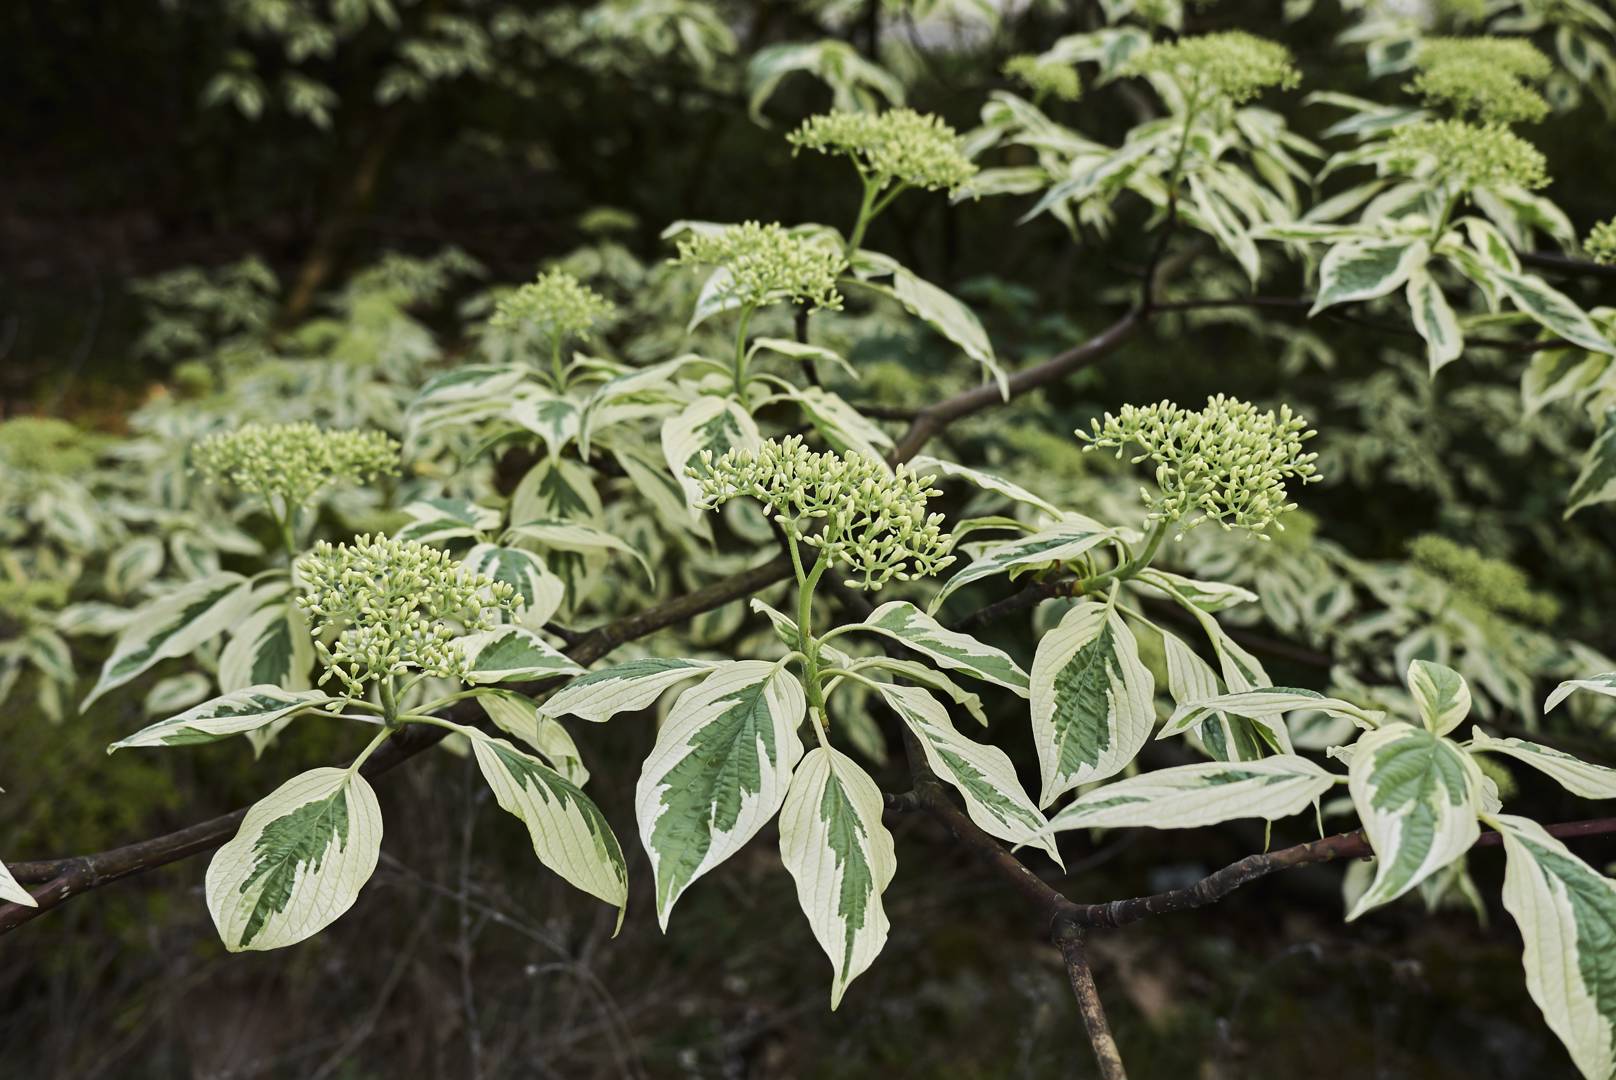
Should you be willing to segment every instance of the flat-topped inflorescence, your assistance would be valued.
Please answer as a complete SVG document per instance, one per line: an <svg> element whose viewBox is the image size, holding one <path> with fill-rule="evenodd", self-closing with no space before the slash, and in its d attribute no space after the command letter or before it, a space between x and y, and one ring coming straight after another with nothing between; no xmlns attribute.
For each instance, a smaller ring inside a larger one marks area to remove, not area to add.
<svg viewBox="0 0 1616 1080"><path fill-rule="evenodd" d="M807 149L849 157L862 176L880 189L892 183L927 190L954 190L973 177L979 169L965 154L963 143L956 131L939 117L899 107L882 113L838 111L810 117L786 139L797 149Z"/></svg>
<svg viewBox="0 0 1616 1080"><path fill-rule="evenodd" d="M211 482L231 484L241 490L281 500L284 506L294 510L305 505L329 485L361 483L397 469L399 444L381 431L323 430L308 422L268 425L249 423L233 431L213 434L196 443L191 454L194 467Z"/></svg>
<svg viewBox="0 0 1616 1080"><path fill-rule="evenodd" d="M327 670L320 683L335 677L354 695L363 694L366 683L414 671L429 676L465 681L469 659L453 642L464 634L492 628L502 616L522 606L512 586L473 572L441 549L379 535L361 537L351 544L320 543L296 564L297 576L303 591L296 604L313 620L318 655ZM329 646L321 638L334 630L337 636Z"/></svg>
<svg viewBox="0 0 1616 1080"><path fill-rule="evenodd" d="M1168 401L1141 407L1129 405L1092 423L1092 432L1077 431L1087 450L1113 447L1120 459L1131 445L1143 451L1131 459L1132 463L1153 462L1156 491L1141 489L1151 520L1180 526L1180 534L1209 519L1227 528L1241 528L1260 534L1295 505L1289 502L1286 481L1293 478L1305 484L1316 479L1315 454L1303 451L1304 442L1316 434L1288 406L1265 412L1244 401L1217 394L1200 410L1184 409Z"/></svg>
<svg viewBox="0 0 1616 1080"><path fill-rule="evenodd" d="M1461 117L1472 114L1483 123L1536 122L1548 114L1548 102L1528 84L1546 79L1553 69L1547 57L1525 39L1484 37L1440 37L1423 40L1415 60L1418 72L1410 87L1430 104L1445 105Z"/></svg>
<svg viewBox="0 0 1616 1080"><path fill-rule="evenodd" d="M1299 84L1300 76L1293 64L1291 54L1283 45L1243 32L1231 31L1181 38L1172 42L1156 44L1133 57L1120 69L1120 74L1137 76L1162 75L1171 79L1184 94L1187 107L1222 102L1238 105L1253 98L1267 88L1291 88Z"/></svg>
<svg viewBox="0 0 1616 1080"><path fill-rule="evenodd" d="M677 265L720 266L727 272L722 293L747 309L780 302L802 303L814 309L840 310L843 298L836 288L836 280L847 264L838 245L824 237L791 232L778 223L762 224L750 221L715 232L695 231L678 242Z"/></svg>
<svg viewBox="0 0 1616 1080"><path fill-rule="evenodd" d="M1079 100L1082 92L1080 76L1074 65L1045 59L1036 54L1022 54L1010 57L1002 67L1003 74L1024 84L1038 96L1069 102Z"/></svg>
<svg viewBox="0 0 1616 1080"><path fill-rule="evenodd" d="M844 566L856 576L845 581L849 587L878 590L889 580L906 580L933 575L952 563L952 537L942 529L943 515L926 513L927 500L942 493L930 487L933 476L917 476L906 464L889 471L883 462L858 452L820 453L807 449L795 435L782 442L768 440L757 450L731 450L715 461L708 451L690 473L700 483L702 504L713 509L737 497L753 497L790 537L820 550L828 562Z"/></svg>
<svg viewBox="0 0 1616 1080"><path fill-rule="evenodd" d="M1411 124L1396 130L1390 140L1389 167L1410 176L1434 179L1452 184L1462 193L1480 187L1510 185L1530 190L1548 185L1545 156L1530 143L1498 124L1480 125L1458 120L1436 120Z"/></svg>
<svg viewBox="0 0 1616 1080"><path fill-rule="evenodd" d="M1491 612L1542 625L1552 623L1559 613L1560 605L1552 595L1534 591L1525 573L1507 562L1487 557L1476 549L1437 535L1426 534L1415 538L1409 545L1409 554L1415 564L1448 582L1458 593Z"/></svg>
<svg viewBox="0 0 1616 1080"><path fill-rule="evenodd" d="M1616 264L1616 217L1594 225L1585 240L1584 247L1588 255L1593 261L1604 264Z"/></svg>
<svg viewBox="0 0 1616 1080"><path fill-rule="evenodd" d="M488 325L496 329L509 331L531 328L544 340L558 346L569 338L589 339L597 325L615 317L618 307L565 271L553 270L540 274L535 281L522 286L498 302Z"/></svg>

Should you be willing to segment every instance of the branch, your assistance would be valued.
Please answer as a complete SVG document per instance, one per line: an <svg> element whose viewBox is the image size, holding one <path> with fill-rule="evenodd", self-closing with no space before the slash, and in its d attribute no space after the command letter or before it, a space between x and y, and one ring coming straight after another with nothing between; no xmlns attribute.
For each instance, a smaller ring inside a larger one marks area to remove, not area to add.
<svg viewBox="0 0 1616 1080"><path fill-rule="evenodd" d="M1568 276L1602 277L1616 279L1616 265L1598 263L1554 253L1528 252L1517 251L1517 255L1523 265Z"/></svg>
<svg viewBox="0 0 1616 1080"><path fill-rule="evenodd" d="M1103 1080L1127 1080L1127 1074L1108 1022L1086 954L1082 930L1068 921L1061 920L1053 935L1054 942L1060 950Z"/></svg>

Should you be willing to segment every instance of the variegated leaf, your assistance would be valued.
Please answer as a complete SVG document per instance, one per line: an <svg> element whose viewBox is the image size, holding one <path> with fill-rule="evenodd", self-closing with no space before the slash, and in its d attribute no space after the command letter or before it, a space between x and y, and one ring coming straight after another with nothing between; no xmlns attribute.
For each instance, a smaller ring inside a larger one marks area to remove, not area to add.
<svg viewBox="0 0 1616 1080"><path fill-rule="evenodd" d="M161 679L155 682L142 700L142 711L149 717L175 713L201 703L208 698L213 688L213 679L201 672L187 672Z"/></svg>
<svg viewBox="0 0 1616 1080"><path fill-rule="evenodd" d="M1523 961L1528 992L1586 1080L1607 1080L1616 1074L1616 882L1598 873L1534 821L1511 815L1498 815L1488 820L1503 836L1507 858L1502 900L1517 924L1523 940Z"/></svg>
<svg viewBox="0 0 1616 1080"><path fill-rule="evenodd" d="M1024 697L1028 694L1028 676L1007 653L978 641L969 635L949 630L912 604L904 601L893 601L876 608L860 626L892 638L930 658L940 666L1005 687Z"/></svg>
<svg viewBox="0 0 1616 1080"><path fill-rule="evenodd" d="M275 685L265 684L234 691L204 702L177 715L148 726L108 747L108 753L131 747L188 745L213 741L260 728L332 700L323 691L313 690L292 692Z"/></svg>
<svg viewBox="0 0 1616 1080"><path fill-rule="evenodd" d="M885 466L885 453L893 447L893 439L873 421L865 417L839 395L812 385L795 391L790 395L806 413L811 424L835 450L858 452Z"/></svg>
<svg viewBox="0 0 1616 1080"><path fill-rule="evenodd" d="M926 455L921 455L911 459L911 466L917 474L924 475L934 472L938 475L952 479L964 479L981 489L1005 496L1016 502L1031 506L1054 519L1066 517L1065 513L1043 498L1014 483L992 474Z"/></svg>
<svg viewBox="0 0 1616 1080"><path fill-rule="evenodd" d="M440 545L449 540L478 537L498 528L501 520L500 511L460 498L430 498L411 501L402 510L411 520L394 534L397 539Z"/></svg>
<svg viewBox="0 0 1616 1080"><path fill-rule="evenodd" d="M115 643L113 651L104 664L98 682L80 706L81 711L114 687L124 684L162 660L187 654L241 620L251 602L251 582L237 573L220 573L183 585L141 606Z"/></svg>
<svg viewBox="0 0 1616 1080"><path fill-rule="evenodd" d="M882 820L884 801L878 786L851 758L829 747L815 747L803 758L794 775L780 813L780 846L782 861L796 882L799 902L820 945L833 963L831 1009L837 1008L848 985L874 961L885 945L889 924L880 899L896 870L895 845Z"/></svg>
<svg viewBox="0 0 1616 1080"><path fill-rule="evenodd" d="M1616 355L1616 343L1608 339L1576 303L1535 275L1515 273L1495 267L1494 276L1511 300L1535 321L1561 338L1596 353Z"/></svg>
<svg viewBox="0 0 1616 1080"><path fill-rule="evenodd" d="M1013 845L1032 844L1045 850L1058 864L1062 862L1053 839L1042 834L1047 822L1023 789L1010 758L1000 749L967 739L956 730L943 705L921 688L887 684L878 689L885 702L901 717L920 742L932 771L960 791L969 817L986 832Z"/></svg>
<svg viewBox="0 0 1616 1080"><path fill-rule="evenodd" d="M1155 719L1153 677L1140 661L1133 632L1108 604L1080 600L1038 644L1030 679L1031 726L1040 762L1042 787L1038 806L1047 807L1066 790L1115 775L1131 761L1150 736Z"/></svg>
<svg viewBox="0 0 1616 1080"><path fill-rule="evenodd" d="M167 555L161 540L153 536L141 536L132 539L107 556L104 578L106 591L115 597L125 597L149 582L161 571Z"/></svg>
<svg viewBox="0 0 1616 1080"><path fill-rule="evenodd" d="M1447 364L1459 358L1464 348L1463 334L1456 316L1439 286L1424 266L1415 270L1408 278L1405 296L1412 313L1414 326L1426 342L1429 374L1434 376Z"/></svg>
<svg viewBox="0 0 1616 1080"><path fill-rule="evenodd" d="M578 405L565 398L542 392L524 394L511 405L505 415L510 420L526 430L539 436L549 457L556 458L565 446L580 434L580 411Z"/></svg>
<svg viewBox="0 0 1616 1080"><path fill-rule="evenodd" d="M1283 747L1271 745L1254 722L1244 717L1214 711L1204 716L1194 731L1203 749L1216 760L1227 761L1258 760ZM1218 696L1221 691L1216 672L1177 636L1161 630L1169 692L1176 706L1194 705Z"/></svg>
<svg viewBox="0 0 1616 1080"><path fill-rule="evenodd" d="M1239 818L1261 818L1271 821L1298 813L1310 806L1336 783L1337 778L1310 760L1293 754L1283 754L1246 762L1207 762L1161 769L1092 789L1058 812L1050 821L1050 832L1099 827L1197 828Z"/></svg>
<svg viewBox="0 0 1616 1080"><path fill-rule="evenodd" d="M806 711L803 689L795 677L776 664L762 661L735 661L718 666L702 683L682 695L671 710L643 767L635 794L640 834L655 873L658 920L665 930L672 905L692 882L734 853L775 815L785 797L792 770L804 753L797 731Z"/></svg>
<svg viewBox="0 0 1616 1080"><path fill-rule="evenodd" d="M1616 498L1616 408L1606 413L1600 432L1584 457L1581 469L1568 495L1568 505L1565 516L1569 517L1585 507L1609 502Z"/></svg>
<svg viewBox="0 0 1616 1080"><path fill-rule="evenodd" d="M456 640L455 645L466 656L469 668L466 682L479 685L503 682L537 680L566 674L581 673L583 669L532 631L522 626L509 625L475 633Z"/></svg>
<svg viewBox="0 0 1616 1080"><path fill-rule="evenodd" d="M636 489L649 501L662 521L673 523L710 542L713 538L710 515L688 505L686 492L679 480L668 472L660 454L654 456L638 447L613 445L610 449L612 455Z"/></svg>
<svg viewBox="0 0 1616 1080"><path fill-rule="evenodd" d="M462 557L463 563L474 572L511 586L524 603L517 620L523 625L532 628L543 628L560 606L565 594L565 586L538 555L523 549L487 544L477 544Z"/></svg>
<svg viewBox="0 0 1616 1080"><path fill-rule="evenodd" d="M572 715L591 722L603 722L623 711L637 711L648 707L667 689L689 679L706 675L719 665L713 661L652 657L626 662L578 676L538 706L540 715L550 717Z"/></svg>
<svg viewBox="0 0 1616 1080"><path fill-rule="evenodd" d="M1551 711L1577 690L1584 690L1616 698L1616 672L1598 674L1581 679L1562 681L1545 701L1544 712Z"/></svg>
<svg viewBox="0 0 1616 1080"><path fill-rule="evenodd" d="M603 528L575 521L547 520L534 520L511 528L507 534L537 541L545 546L563 551L589 553L614 551L626 554L635 559L651 584L655 584L654 571L643 553L615 534Z"/></svg>
<svg viewBox="0 0 1616 1080"><path fill-rule="evenodd" d="M1347 916L1349 921L1397 897L1462 855L1479 837L1477 817L1481 810L1482 776L1471 758L1451 741L1400 721L1365 734L1353 746L1349 766L1349 791L1377 859L1375 879Z"/></svg>
<svg viewBox="0 0 1616 1080"><path fill-rule="evenodd" d="M281 948L311 937L348 911L376 867L383 832L380 808L368 782L356 772L340 768L318 768L294 777L249 809L237 835L217 851L206 874L206 901L224 944L232 952Z"/></svg>
<svg viewBox="0 0 1616 1080"><path fill-rule="evenodd" d="M1429 255L1428 245L1422 240L1395 239L1379 241L1350 242L1333 245L1320 263L1318 293L1309 314L1310 318L1335 304L1370 299L1385 295L1404 285L1416 268L1423 266Z"/></svg>
<svg viewBox="0 0 1616 1080"><path fill-rule="evenodd" d="M661 441L664 457L670 471L684 491L687 504L695 509L699 498L699 484L688 472L699 463L702 452L710 452L715 460L731 449L756 449L763 441L754 420L739 404L726 398L703 396L663 423Z"/></svg>
<svg viewBox="0 0 1616 1080"><path fill-rule="evenodd" d="M293 602L284 599L274 601L255 611L236 627L220 655L218 677L219 687L226 692L247 687L268 684L292 691L309 688L311 670L315 659L311 633L306 618Z"/></svg>
<svg viewBox="0 0 1616 1080"><path fill-rule="evenodd" d="M558 772L503 739L496 739L471 728L464 728L478 765L501 807L525 823L539 861L576 887L619 909L619 926L627 900L627 867L620 845L600 809L581 789Z"/></svg>
<svg viewBox="0 0 1616 1080"><path fill-rule="evenodd" d="M941 692L956 704L960 706L983 727L988 726L988 719L979 696L965 690L950 677L937 669L912 660L882 656L868 657L858 663L861 670L876 669L885 671L919 686Z"/></svg>
<svg viewBox="0 0 1616 1080"><path fill-rule="evenodd" d="M1116 537L1115 531L1090 519L1070 514L1066 519L1032 534L989 546L970 564L950 578L929 605L929 610L935 614L949 595L968 584L996 575L1010 573L1020 568L1073 560L1100 544Z"/></svg>
<svg viewBox="0 0 1616 1080"><path fill-rule="evenodd" d="M1437 735L1446 735L1465 719L1471 709L1471 693L1463 676L1450 667L1425 660L1416 659L1409 665L1406 680L1423 722L1427 729Z"/></svg>
<svg viewBox="0 0 1616 1080"><path fill-rule="evenodd" d="M0 863L0 901L31 907L38 907L38 903L32 896L15 878L11 871L6 867L4 863Z"/></svg>
<svg viewBox="0 0 1616 1080"><path fill-rule="evenodd" d="M1279 718L1292 711L1315 710L1334 716L1344 716L1365 727L1371 726L1382 718L1382 714L1302 688L1266 687L1219 695L1209 699L1178 706L1160 732L1162 738L1183 733L1201 723L1210 714L1227 713L1256 721L1280 751L1290 752L1288 730Z"/></svg>
<svg viewBox="0 0 1616 1080"><path fill-rule="evenodd" d="M477 693L476 700L496 727L521 741L539 753L546 762L570 782L581 788L587 783L589 776L575 742L560 721L539 714L536 703L532 699L510 690L487 688Z"/></svg>
<svg viewBox="0 0 1616 1080"><path fill-rule="evenodd" d="M1152 567L1144 569L1138 576L1138 580L1157 587L1208 613L1215 613L1240 604L1258 602L1258 594L1242 587L1221 582L1194 579Z"/></svg>
<svg viewBox="0 0 1616 1080"><path fill-rule="evenodd" d="M529 378L529 369L519 365L467 365L441 373L424 384L406 411L406 442L436 428L469 424L499 415L508 408L513 392Z"/></svg>
<svg viewBox="0 0 1616 1080"><path fill-rule="evenodd" d="M1501 754L1522 762L1544 773L1572 793L1588 799L1616 798L1616 769L1587 762L1557 749L1538 743L1513 737L1500 739L1491 737L1477 727L1470 748L1473 753L1483 752Z"/></svg>

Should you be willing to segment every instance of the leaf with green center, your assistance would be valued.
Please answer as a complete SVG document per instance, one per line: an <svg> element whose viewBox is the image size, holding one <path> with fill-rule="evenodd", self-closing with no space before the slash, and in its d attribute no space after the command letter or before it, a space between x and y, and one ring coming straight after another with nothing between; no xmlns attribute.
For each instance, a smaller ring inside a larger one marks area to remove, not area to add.
<svg viewBox="0 0 1616 1080"><path fill-rule="evenodd" d="M1215 613L1240 604L1257 602L1259 598L1256 593L1242 587L1221 582L1194 579L1154 568L1147 568L1138 575L1137 580L1169 594L1207 613Z"/></svg>
<svg viewBox="0 0 1616 1080"><path fill-rule="evenodd" d="M1607 1080L1616 1073L1616 882L1598 873L1534 821L1511 815L1496 815L1487 821L1502 834L1507 859L1502 901L1521 931L1527 989L1550 1027L1566 1047L1578 1069L1587 1080Z"/></svg>
<svg viewBox="0 0 1616 1080"><path fill-rule="evenodd" d="M1410 664L1406 680L1426 729L1437 735L1444 735L1453 730L1469 713L1471 706L1471 693L1463 676L1453 669L1431 661L1416 659Z"/></svg>
<svg viewBox="0 0 1616 1080"><path fill-rule="evenodd" d="M529 379L530 371L522 365L468 365L439 374L423 385L407 409L405 416L405 440L408 444L431 430L469 425L498 416L508 409L513 392Z"/></svg>
<svg viewBox="0 0 1616 1080"><path fill-rule="evenodd" d="M1114 530L1081 516L1071 515L1064 520L1027 536L989 546L970 564L950 578L927 607L934 614L952 593L969 584L993 576L1010 573L1019 569L1050 563L1061 563L1077 559L1093 548L1118 536Z"/></svg>
<svg viewBox="0 0 1616 1080"><path fill-rule="evenodd" d="M314 655L311 632L306 617L289 598L272 602L254 612L236 627L220 654L218 680L221 689L228 692L250 686L269 684L289 690L301 690L310 687Z"/></svg>
<svg viewBox="0 0 1616 1080"><path fill-rule="evenodd" d="M206 901L224 945L232 952L280 948L305 940L332 923L350 908L378 863L383 821L373 790L361 775L341 768L319 768L294 777L249 809L237 835L217 851L206 874Z"/></svg>
<svg viewBox="0 0 1616 1080"><path fill-rule="evenodd" d="M809 421L831 447L839 451L852 451L861 453L875 461L885 462L885 453L893 447L893 440L888 434L837 394L811 386L790 392L788 396L804 410Z"/></svg>
<svg viewBox="0 0 1616 1080"><path fill-rule="evenodd" d="M957 346L984 369L984 374L996 382L1003 398L1009 400L1008 380L995 355L991 341L980 320L970 308L946 291L920 277L889 257L875 252L861 251L856 254L862 269L871 276L891 276L893 282L888 286L861 279L859 283L870 290L887 295L898 301L909 313L920 319Z"/></svg>
<svg viewBox="0 0 1616 1080"><path fill-rule="evenodd" d="M151 725L109 746L108 753L124 748L189 745L214 741L261 728L333 700L319 690L291 692L274 685L265 684L234 691L202 703L177 715Z"/></svg>
<svg viewBox="0 0 1616 1080"><path fill-rule="evenodd" d="M565 595L565 586L538 555L523 549L478 543L463 556L462 561L470 571L510 585L523 604L517 619L522 625L535 629L542 628L558 610Z"/></svg>
<svg viewBox="0 0 1616 1080"><path fill-rule="evenodd" d="M237 573L219 573L188 583L141 606L117 640L94 688L80 705L81 712L108 691L131 680L164 659L185 655L241 620L252 603L251 582Z"/></svg>
<svg viewBox="0 0 1616 1080"><path fill-rule="evenodd" d="M851 758L829 747L815 747L803 758L791 780L780 814L780 846L782 861L796 882L799 901L816 938L834 965L830 1008L837 1008L848 985L876 959L886 942L889 924L880 899L896 870L895 845L882 820L884 801L878 786Z"/></svg>
<svg viewBox="0 0 1616 1080"><path fill-rule="evenodd" d="M1347 916L1349 922L1374 907L1398 897L1462 855L1479 837L1477 817L1481 810L1482 776L1472 759L1451 741L1405 723L1392 723L1364 735L1352 748L1349 772L1349 791L1377 859L1375 879Z"/></svg>
<svg viewBox="0 0 1616 1080"><path fill-rule="evenodd" d="M1423 265L1408 277L1405 295L1411 310L1415 328L1426 342L1429 374L1433 377L1447 364L1459 358L1464 348L1463 334L1456 316L1440 287Z"/></svg>
<svg viewBox="0 0 1616 1080"><path fill-rule="evenodd" d="M1503 290L1519 308L1546 329L1563 339L1595 353L1616 355L1616 342L1612 342L1576 303L1534 275L1515 273L1495 268L1494 275Z"/></svg>
<svg viewBox="0 0 1616 1080"><path fill-rule="evenodd" d="M710 452L715 461L732 449L758 450L762 443L761 435L752 417L733 400L712 396L703 396L663 423L661 431L661 445L668 468L684 492L687 504L693 508L699 508L700 486L688 471L698 465L702 452Z"/></svg>
<svg viewBox="0 0 1616 1080"><path fill-rule="evenodd" d="M1616 409L1611 409L1604 417L1601 430L1583 460L1582 467L1568 495L1568 507L1564 515L1568 518L1585 507L1609 502L1616 498Z"/></svg>
<svg viewBox="0 0 1616 1080"><path fill-rule="evenodd" d="M578 437L580 429L580 410L575 403L565 398L542 392L527 393L515 401L505 414L510 420L529 432L538 435L545 446L547 456L553 459L558 457L566 445Z"/></svg>
<svg viewBox="0 0 1616 1080"><path fill-rule="evenodd" d="M685 489L676 477L669 473L660 454L652 454L639 447L631 445L611 445L610 452L629 480L651 505L660 520L686 530L711 543L713 537L709 514L689 506Z"/></svg>
<svg viewBox="0 0 1616 1080"><path fill-rule="evenodd" d="M456 645L466 656L469 666L467 681L475 685L515 681L529 681L582 672L581 667L529 629L520 626L508 625L476 633L457 639Z"/></svg>
<svg viewBox="0 0 1616 1080"><path fill-rule="evenodd" d="M1007 653L978 641L969 635L946 629L929 615L904 600L882 604L857 626L887 636L928 657L941 666L1009 689L1024 698L1028 692L1028 676Z"/></svg>
<svg viewBox="0 0 1616 1080"><path fill-rule="evenodd" d="M521 741L539 753L546 762L570 782L580 787L587 783L589 776L575 742L560 721L539 714L537 705L532 699L510 690L487 688L477 692L476 700L496 727Z"/></svg>
<svg viewBox="0 0 1616 1080"><path fill-rule="evenodd" d="M619 909L619 928L627 899L627 867L620 845L600 809L579 787L531 755L520 750L505 740L493 738L468 727L464 729L479 767L500 806L526 824L538 860L576 887Z"/></svg>
<svg viewBox="0 0 1616 1080"><path fill-rule="evenodd" d="M933 773L959 790L970 818L987 833L1013 845L1032 844L1045 850L1058 865L1062 863L1054 840L1043 833L1047 822L1023 789L1011 760L1002 750L966 739L953 725L944 706L925 690L908 686L882 685L878 692L917 737Z"/></svg>
<svg viewBox="0 0 1616 1080"><path fill-rule="evenodd" d="M403 508L403 512L410 518L410 522L394 533L394 538L442 546L445 541L466 538L477 538L498 528L501 520L500 511L460 498L432 498L412 501Z"/></svg>
<svg viewBox="0 0 1616 1080"><path fill-rule="evenodd" d="M162 569L166 556L161 539L151 536L140 536L129 541L107 556L104 578L105 588L114 597L125 597L152 580Z"/></svg>
<svg viewBox="0 0 1616 1080"><path fill-rule="evenodd" d="M926 455L921 455L911 459L911 466L918 475L934 474L951 479L964 479L982 490L1005 496L1016 502L1033 507L1053 519L1065 518L1067 514L1043 498L1014 483L992 474Z"/></svg>
<svg viewBox="0 0 1616 1080"><path fill-rule="evenodd" d="M1157 737L1165 738L1191 730L1212 713L1227 713L1255 721L1279 749L1285 752L1290 750L1289 735L1281 717L1288 713L1301 710L1316 710L1332 716L1343 716L1365 727L1371 726L1382 718L1382 714L1305 689L1286 687L1266 687L1218 695L1212 698L1178 706Z"/></svg>
<svg viewBox="0 0 1616 1080"><path fill-rule="evenodd" d="M1240 763L1206 762L1157 770L1090 790L1057 813L1049 823L1050 832L1102 827L1196 828L1239 818L1261 818L1271 821L1301 812L1313 804L1336 783L1336 777L1310 760L1290 753Z"/></svg>
<svg viewBox="0 0 1616 1080"><path fill-rule="evenodd" d="M720 664L701 684L683 694L671 709L644 764L636 790L636 812L642 839L655 873L658 920L665 930L672 905L692 882L730 856L773 817L785 797L792 770L804 752L796 731L806 713L803 689L796 678L773 662L737 661Z"/></svg>
<svg viewBox="0 0 1616 1080"><path fill-rule="evenodd" d="M882 656L872 656L859 661L858 668L862 671L873 669L887 672L919 686L940 692L962 708L983 727L988 727L988 719L979 696L964 690L960 685L941 671L912 660Z"/></svg>
<svg viewBox="0 0 1616 1080"><path fill-rule="evenodd" d="M1403 239L1369 242L1350 242L1333 245L1320 263L1318 295L1309 313L1311 317L1336 304L1369 299L1385 295L1404 285L1416 268L1423 266L1430 253L1425 241Z"/></svg>
<svg viewBox="0 0 1616 1080"><path fill-rule="evenodd" d="M1574 794L1589 799L1616 798L1616 769L1587 762L1565 752L1534 742L1517 738L1492 738L1478 728L1470 745L1471 753L1496 753L1518 760L1542 772Z"/></svg>
<svg viewBox="0 0 1616 1080"><path fill-rule="evenodd" d="M574 521L548 520L533 520L509 529L507 535L534 540L543 545L565 552L592 553L614 551L626 554L635 559L651 584L655 585L655 576L650 564L643 553L613 533L599 527Z"/></svg>
<svg viewBox="0 0 1616 1080"><path fill-rule="evenodd" d="M591 722L603 722L624 711L636 711L647 708L667 689L688 679L705 676L720 665L714 661L653 657L630 661L580 675L539 705L539 715L550 717L572 715Z"/></svg>
<svg viewBox="0 0 1616 1080"><path fill-rule="evenodd" d="M1204 715L1194 733L1209 756L1222 761L1259 760L1276 750L1285 751L1286 742L1274 746L1252 720L1224 712L1213 711ZM1163 644L1169 691L1176 707L1192 705L1220 696L1221 688L1216 674L1185 642L1169 632L1159 631Z"/></svg>
<svg viewBox="0 0 1616 1080"><path fill-rule="evenodd" d="M1139 660L1134 634L1108 604L1082 600L1071 608L1056 627L1039 641L1030 679L1032 729L1041 767L1042 790L1038 806L1047 807L1066 790L1109 777L1125 768L1149 738L1155 719L1153 677Z"/></svg>

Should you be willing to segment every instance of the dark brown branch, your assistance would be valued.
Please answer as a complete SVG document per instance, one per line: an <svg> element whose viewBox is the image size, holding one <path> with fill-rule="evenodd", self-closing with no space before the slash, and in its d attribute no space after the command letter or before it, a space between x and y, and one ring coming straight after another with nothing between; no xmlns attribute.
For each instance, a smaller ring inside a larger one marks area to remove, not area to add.
<svg viewBox="0 0 1616 1080"><path fill-rule="evenodd" d="M1516 252L1523 265L1568 276L1598 277L1616 279L1616 265L1598 263L1554 253L1530 252Z"/></svg>
<svg viewBox="0 0 1616 1080"><path fill-rule="evenodd" d="M1103 1080L1127 1080L1127 1074L1117 1045L1111 1031L1086 954L1082 929L1068 921L1060 920L1052 937L1055 945L1061 952L1071 985Z"/></svg>

